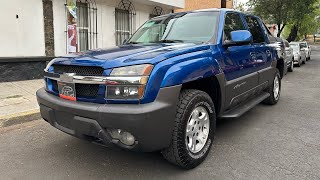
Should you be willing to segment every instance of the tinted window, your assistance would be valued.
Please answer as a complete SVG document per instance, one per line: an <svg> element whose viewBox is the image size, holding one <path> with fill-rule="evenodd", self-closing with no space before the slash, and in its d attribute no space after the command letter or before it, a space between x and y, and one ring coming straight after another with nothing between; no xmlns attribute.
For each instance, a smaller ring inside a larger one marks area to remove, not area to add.
<svg viewBox="0 0 320 180"><path fill-rule="evenodd" d="M261 43L265 42L264 35L264 34L260 25L258 21L255 17L250 16L246 16L245 18L248 25L250 31L253 37L253 42L256 43Z"/></svg>
<svg viewBox="0 0 320 180"><path fill-rule="evenodd" d="M241 30L246 30L246 29L239 14L235 13L228 13L226 16L225 20L224 31L224 40L231 40L231 33L232 31Z"/></svg>

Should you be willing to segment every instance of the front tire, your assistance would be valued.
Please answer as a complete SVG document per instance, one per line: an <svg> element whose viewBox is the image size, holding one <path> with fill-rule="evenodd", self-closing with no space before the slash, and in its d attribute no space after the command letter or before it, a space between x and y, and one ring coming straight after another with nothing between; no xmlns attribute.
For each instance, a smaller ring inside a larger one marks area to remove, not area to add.
<svg viewBox="0 0 320 180"><path fill-rule="evenodd" d="M301 56L298 62L297 67L301 67Z"/></svg>
<svg viewBox="0 0 320 180"><path fill-rule="evenodd" d="M267 90L267 92L271 95L268 98L263 101L263 103L270 105L274 105L277 104L280 98L281 88L281 80L279 71L277 70L275 74L274 79L272 84Z"/></svg>
<svg viewBox="0 0 320 180"><path fill-rule="evenodd" d="M173 164L177 165L185 169L190 169L194 168L203 162L207 156L213 143L215 131L216 123L216 116L215 111L214 104L212 100L208 94L202 91L190 89L191 90L183 90L180 95L179 100L177 107L176 117L174 123L174 127L170 146L162 151L163 157Z"/></svg>
<svg viewBox="0 0 320 180"><path fill-rule="evenodd" d="M294 61L292 60L289 68L288 69L289 72L293 72L294 66Z"/></svg>

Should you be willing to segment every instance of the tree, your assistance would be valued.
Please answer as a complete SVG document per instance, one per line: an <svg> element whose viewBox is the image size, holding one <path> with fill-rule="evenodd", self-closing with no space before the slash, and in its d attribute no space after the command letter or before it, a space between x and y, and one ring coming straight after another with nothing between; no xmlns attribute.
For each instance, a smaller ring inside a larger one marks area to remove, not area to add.
<svg viewBox="0 0 320 180"><path fill-rule="evenodd" d="M249 5L254 8L254 13L263 18L268 23L273 24L277 24L278 28L278 32L277 36L280 37L280 35L283 30L288 23L289 23L292 6L292 2L295 1L301 1L299 0L249 0Z"/></svg>
<svg viewBox="0 0 320 180"><path fill-rule="evenodd" d="M245 4L244 3L240 3L234 8L239 11L244 12L246 11Z"/></svg>
<svg viewBox="0 0 320 180"><path fill-rule="evenodd" d="M250 7L254 7L254 12L265 20L269 23L273 24L277 24L278 28L278 33L277 35L279 38L284 28L288 25L291 27L290 34L288 38L289 41L295 40L298 37L299 33L303 31L308 32L312 30L312 23L315 18L314 14L320 6L319 5L320 0L249 0Z"/></svg>
<svg viewBox="0 0 320 180"><path fill-rule="evenodd" d="M303 1L298 1L294 3L291 22L292 26L290 33L287 39L290 42L296 40L299 36L299 34L303 36L309 33L315 33L310 31L316 31L317 27L319 24L316 23L316 17L318 13L319 5L320 0L305 0Z"/></svg>
<svg viewBox="0 0 320 180"><path fill-rule="evenodd" d="M319 15L320 1L318 0L304 0L303 2L297 3L295 5L295 10L292 15L292 23L291 21L292 27L290 33L287 39L288 39L289 42L297 40L298 37L306 36L307 34L311 34L315 33L320 25L318 21L317 20L317 16Z"/></svg>

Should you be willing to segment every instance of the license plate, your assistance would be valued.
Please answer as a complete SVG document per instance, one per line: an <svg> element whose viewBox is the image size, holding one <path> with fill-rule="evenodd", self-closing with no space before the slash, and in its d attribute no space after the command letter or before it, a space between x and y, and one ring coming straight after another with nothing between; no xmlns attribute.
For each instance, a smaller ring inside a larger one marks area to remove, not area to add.
<svg viewBox="0 0 320 180"><path fill-rule="evenodd" d="M58 89L60 98L67 99L67 100L76 101L76 96L75 85L74 83L58 82Z"/></svg>

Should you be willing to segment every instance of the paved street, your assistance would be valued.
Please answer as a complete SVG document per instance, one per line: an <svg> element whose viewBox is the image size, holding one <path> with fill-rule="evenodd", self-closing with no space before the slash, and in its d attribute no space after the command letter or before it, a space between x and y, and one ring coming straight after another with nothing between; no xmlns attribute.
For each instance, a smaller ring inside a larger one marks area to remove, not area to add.
<svg viewBox="0 0 320 180"><path fill-rule="evenodd" d="M157 153L135 153L118 150L113 150L86 142L67 135L55 129L43 121L35 121L19 125L12 126L0 129L0 173L1 179L122 179L126 178L131 179L238 179L320 179L320 64L320 48L317 52L313 51L312 60L300 68L296 68L283 79L281 101L275 106L259 105L240 118L219 122L217 128L216 141L206 161L196 169L188 171L182 170L169 164Z"/></svg>

